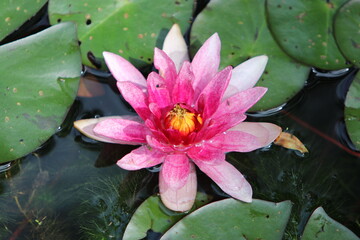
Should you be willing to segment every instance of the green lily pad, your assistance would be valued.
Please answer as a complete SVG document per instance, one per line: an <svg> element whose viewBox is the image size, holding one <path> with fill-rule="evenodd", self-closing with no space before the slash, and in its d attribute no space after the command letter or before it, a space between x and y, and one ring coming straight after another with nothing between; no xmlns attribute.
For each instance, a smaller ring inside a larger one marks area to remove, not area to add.
<svg viewBox="0 0 360 240"><path fill-rule="evenodd" d="M256 0L252 1L238 0L229 0L225 1L211 1L207 6L197 17L193 25L191 33L191 47L190 49L192 56L205 40L215 32L218 32L222 43L221 60L221 68L230 65L236 66L251 57L264 54L269 57L269 61L264 73L257 85L267 87L268 91L264 97L250 110L255 111L265 110L277 107L291 99L295 94L301 90L309 74L310 68L295 62L284 53L278 46L267 27L265 12L265 0ZM223 26L226 21L226 27Z"/></svg>
<svg viewBox="0 0 360 240"><path fill-rule="evenodd" d="M146 237L147 231L151 229L152 231L162 233L166 231L178 221L190 212L180 213L173 212L167 209L163 206L159 197L157 196L152 196L142 203L136 211L132 217L124 233L123 240L134 240L141 239ZM195 203L191 211L203 206L211 200L211 197L207 195L202 193L198 193L196 198Z"/></svg>
<svg viewBox="0 0 360 240"><path fill-rule="evenodd" d="M103 50L119 54L133 63L136 67L142 67L153 62L153 51L155 46L161 47L166 34L174 23L178 23L184 32L188 28L193 6L193 1L187 0L168 1L158 0L145 0L123 1L103 0L104 1L92 0L50 0L49 5L49 16L51 24L66 21L73 21L77 23L78 29L78 37L81 43L82 60L87 66L106 68L102 54ZM91 62L88 57L90 55L95 56L96 60Z"/></svg>
<svg viewBox="0 0 360 240"><path fill-rule="evenodd" d="M335 0L331 1L317 0L307 1L309 0L267 0L267 9L269 25L274 37L287 54L302 63L322 69L329 70L333 70L345 68L350 66L339 50L333 35L333 23L335 12L348 0ZM347 33L350 35L353 33Z"/></svg>
<svg viewBox="0 0 360 240"><path fill-rule="evenodd" d="M336 221L329 217L326 213L323 208L319 207L314 211L309 220L306 226L301 240L312 240L316 239L321 240L360 240L355 234L345 227Z"/></svg>
<svg viewBox="0 0 360 240"><path fill-rule="evenodd" d="M290 215L292 205L290 201L286 201L278 203L274 203L260 200L255 200L251 203L245 203L232 199L226 199L209 204L197 210L185 217L177 223L168 231L163 235L162 240L177 239L237 239L241 240L252 239L265 239L270 240L274 239L281 240Z"/></svg>
<svg viewBox="0 0 360 240"><path fill-rule="evenodd" d="M75 24L70 23L64 23L52 27L41 32L20 40L4 45L0 47L0 70L1 74L0 81L0 100L1 104L0 113L0 162L4 162L21 157L33 151L54 134L62 122L76 95L78 86L81 68L80 54L76 36Z"/></svg>
<svg viewBox="0 0 360 240"><path fill-rule="evenodd" d="M355 77L350 87L346 97L345 104L345 122L348 134L349 134L350 138L357 149L360 150L360 72L358 72Z"/></svg>
<svg viewBox="0 0 360 240"><path fill-rule="evenodd" d="M9 0L2 0L0 3L0 40L4 39L7 35L18 29L22 24L33 16L43 7L47 0L15 0L17 1Z"/></svg>
<svg viewBox="0 0 360 240"><path fill-rule="evenodd" d="M360 23L359 25L360 19L360 0L351 0L342 7L339 10L336 16L334 24L335 32L335 37L339 47L341 51L347 59L351 61L351 63L360 68Z"/></svg>

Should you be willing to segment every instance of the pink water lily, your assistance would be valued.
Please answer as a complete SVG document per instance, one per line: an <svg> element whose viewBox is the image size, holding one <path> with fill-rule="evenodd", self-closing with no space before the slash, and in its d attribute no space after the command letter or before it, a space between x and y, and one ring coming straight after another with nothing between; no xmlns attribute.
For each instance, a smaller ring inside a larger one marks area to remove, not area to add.
<svg viewBox="0 0 360 240"><path fill-rule="evenodd" d="M220 52L221 43L218 34L212 35L199 50L191 62L187 61L187 50L178 26L174 25L164 43L164 51L155 47L154 64L160 73L151 72L146 79L135 67L122 57L109 52L103 54L107 65L117 81L117 85L124 98L131 104L138 116L121 116L77 121L74 126L87 136L102 141L123 144L142 145L117 161L119 167L129 170L136 170L162 164L159 176L160 195L163 202L168 208L177 211L188 211L192 206L195 199L197 184L195 165L206 174L225 192L235 198L247 202L252 202L252 188L240 172L225 160L225 153L230 152L248 152L268 145L281 133L281 128L271 123L259 123L243 122L246 117L245 112L265 94L267 88L254 86L261 75L267 62L267 56L254 57L234 68L229 66L219 72Z"/></svg>

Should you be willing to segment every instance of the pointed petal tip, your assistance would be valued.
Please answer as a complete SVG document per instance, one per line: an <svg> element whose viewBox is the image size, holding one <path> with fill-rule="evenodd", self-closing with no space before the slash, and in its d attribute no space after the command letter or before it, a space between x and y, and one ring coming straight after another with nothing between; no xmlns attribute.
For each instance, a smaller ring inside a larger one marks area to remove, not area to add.
<svg viewBox="0 0 360 240"><path fill-rule="evenodd" d="M105 61L114 60L118 57L122 58L122 57L114 53L106 51L103 51L102 54L105 60Z"/></svg>
<svg viewBox="0 0 360 240"><path fill-rule="evenodd" d="M259 55L261 56L253 57L258 60L259 64L266 66L269 59L267 55Z"/></svg>
<svg viewBox="0 0 360 240"><path fill-rule="evenodd" d="M168 33L168 36L177 36L181 35L182 38L182 36L181 29L179 25L180 24L174 23L176 24L173 24Z"/></svg>
<svg viewBox="0 0 360 240"><path fill-rule="evenodd" d="M220 49L221 45L221 42L219 34L216 31L214 34L209 37L206 41L207 42L212 44L209 46L215 47L215 46Z"/></svg>
<svg viewBox="0 0 360 240"><path fill-rule="evenodd" d="M171 59L174 63L176 67L177 72L179 71L183 62L189 60L188 51L188 47L184 39L179 25L175 23L169 31L164 40L162 49Z"/></svg>
<svg viewBox="0 0 360 240"><path fill-rule="evenodd" d="M108 56L109 55L113 53L107 51L103 51L102 53L104 57Z"/></svg>
<svg viewBox="0 0 360 240"><path fill-rule="evenodd" d="M251 203L252 201L252 197L253 193L252 188L248 181L244 179L245 180L242 185L241 188L235 191L235 190L231 192L228 192L228 194L237 199L247 203Z"/></svg>

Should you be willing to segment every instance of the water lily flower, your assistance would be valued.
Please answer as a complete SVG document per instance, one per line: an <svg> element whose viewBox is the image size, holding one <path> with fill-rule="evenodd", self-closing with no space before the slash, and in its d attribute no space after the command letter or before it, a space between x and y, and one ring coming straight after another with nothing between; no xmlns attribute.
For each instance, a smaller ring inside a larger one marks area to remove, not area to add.
<svg viewBox="0 0 360 240"><path fill-rule="evenodd" d="M264 56L254 57L234 68L230 66L219 71L221 41L217 33L211 36L198 51L191 62L188 61L187 48L178 26L174 25L164 42L164 50L155 48L154 65L158 72L151 72L146 79L133 65L123 58L110 52L103 53L107 65L117 82L117 86L125 99L134 109L139 116L119 116L77 121L74 126L85 135L100 141L123 144L142 145L117 161L117 165L126 170L136 170L162 164L159 174L159 184L161 201L170 209L177 211L188 211L194 202L197 189L196 166L207 175L225 192L235 198L247 202L252 202L252 188L242 174L233 166L225 160L225 153L230 152L248 152L268 145L281 133L281 128L275 124L259 122L255 123L243 122L246 117L245 112L265 94L267 88L254 86L264 70L268 58Z"/></svg>

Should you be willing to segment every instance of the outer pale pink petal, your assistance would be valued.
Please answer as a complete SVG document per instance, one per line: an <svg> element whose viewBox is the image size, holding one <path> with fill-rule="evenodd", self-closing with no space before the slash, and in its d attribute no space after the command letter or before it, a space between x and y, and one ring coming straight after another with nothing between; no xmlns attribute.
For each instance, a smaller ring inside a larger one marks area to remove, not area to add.
<svg viewBox="0 0 360 240"><path fill-rule="evenodd" d="M113 53L107 52L103 52L103 55L106 63L109 69L114 77L117 81L128 81L138 85L144 88L146 88L146 80L140 72L129 62L120 56Z"/></svg>
<svg viewBox="0 0 360 240"><path fill-rule="evenodd" d="M175 65L174 63L168 55L163 51L157 48L155 48L154 53L154 64L155 68L159 70L159 72L160 76L164 78L165 83L170 93L172 90L172 88L175 83L177 74Z"/></svg>
<svg viewBox="0 0 360 240"><path fill-rule="evenodd" d="M197 185L196 170L194 164L190 162L190 171L188 177L184 186L179 189L173 188L164 181L162 174L159 174L159 182L160 196L162 201L166 207L174 211L178 211L183 212L190 210L193 205L194 204L197 190Z"/></svg>
<svg viewBox="0 0 360 240"><path fill-rule="evenodd" d="M177 72L179 72L183 62L189 60L188 52L188 48L186 43L181 32L181 30L178 24L174 24L170 30L165 38L163 45L163 51L171 58L174 63L176 67Z"/></svg>
<svg viewBox="0 0 360 240"><path fill-rule="evenodd" d="M193 102L193 98L194 92L192 85L192 84L194 80L194 76L191 70L191 66L190 62L186 61L187 62L184 62L180 71L177 78L176 83L174 87L172 96L173 100L173 102L178 103L185 103L189 105L190 107Z"/></svg>
<svg viewBox="0 0 360 240"><path fill-rule="evenodd" d="M88 119L84 119L80 120L74 122L74 127L80 131L80 132L88 137L98 141L111 143L126 144L135 145L139 145L146 142L146 135L149 131L141 119L137 116L113 116L107 117ZM110 136L103 135L98 133L93 130L98 124L103 125L103 123L109 122L110 120L110 125L105 124L105 129L111 125L115 130ZM112 135L118 135L115 137Z"/></svg>
<svg viewBox="0 0 360 240"><path fill-rule="evenodd" d="M239 124L230 129L230 131L241 131L250 134L254 136L258 139L259 145L258 149L259 148L269 145L271 143L278 137L282 130L281 127L271 123L259 122L243 122Z"/></svg>
<svg viewBox="0 0 360 240"><path fill-rule="evenodd" d="M221 44L220 39L217 33L215 33L208 39L205 42L195 55L192 61L192 67L195 77L194 86L195 94L196 98L214 76L217 72L219 67L220 59L220 54Z"/></svg>
<svg viewBox="0 0 360 240"><path fill-rule="evenodd" d="M172 188L177 189L178 189L184 186L190 172L190 162L188 158L185 154L181 153L175 153L173 154L168 154L165 159L160 172L161 175L166 184Z"/></svg>
<svg viewBox="0 0 360 240"><path fill-rule="evenodd" d="M201 93L197 102L197 106L199 111L202 113L202 117L206 119L207 118L211 116L216 111L220 104L223 95L230 80L232 67L230 66L224 69L220 72L218 72Z"/></svg>
<svg viewBox="0 0 360 240"><path fill-rule="evenodd" d="M228 130L246 119L246 115L245 114L241 112L236 112L238 113L231 113L223 115L219 117L210 119L206 126L201 129L197 136L196 141L200 141L204 139L207 140L220 133L222 133Z"/></svg>
<svg viewBox="0 0 360 240"><path fill-rule="evenodd" d="M258 137L248 133L240 131L227 131L219 134L210 139L208 144L214 147L220 148L221 149L225 152L230 152L234 151L239 152L249 152L259 148L263 147L263 142Z"/></svg>
<svg viewBox="0 0 360 240"><path fill-rule="evenodd" d="M125 100L130 104L142 119L144 120L148 118L150 114L150 111L148 107L148 100L147 96L142 88L137 85L132 83L133 82L121 82L117 81L117 86Z"/></svg>
<svg viewBox="0 0 360 240"><path fill-rule="evenodd" d="M260 56L254 57L242 63L233 69L232 76L228 87L225 93L223 98L225 99L239 92L253 87L261 76L266 66L268 59L268 57L264 55Z"/></svg>
<svg viewBox="0 0 360 240"><path fill-rule="evenodd" d="M163 108L169 106L171 102L170 94L169 90L166 85L163 78L158 75L157 73L153 72L151 72L148 77L147 81L148 87L149 103L156 103L158 107Z"/></svg>
<svg viewBox="0 0 360 240"><path fill-rule="evenodd" d="M260 87L255 87L243 91L236 94L229 98L228 98L221 103L219 107L215 113L212 117L215 118L219 118L223 115L231 113L242 112L244 113L258 101L266 93L267 89L268 88Z"/></svg>
<svg viewBox="0 0 360 240"><path fill-rule="evenodd" d="M146 135L150 133L150 132L143 122L140 122L122 118L107 118L99 121L93 129L93 132L99 136L101 136L118 141L129 142L146 143Z"/></svg>
<svg viewBox="0 0 360 240"><path fill-rule="evenodd" d="M163 162L166 156L166 154L162 152L155 149L152 149L147 146L142 146L132 151L117 162L117 165L122 168L128 170L136 170L144 168L146 168L154 166Z"/></svg>
<svg viewBox="0 0 360 240"><path fill-rule="evenodd" d="M197 166L206 174L226 193L237 199L241 200L245 202L252 202L252 189L250 185L240 172L233 166L229 162L223 161L217 165L209 165L202 161L194 161Z"/></svg>

